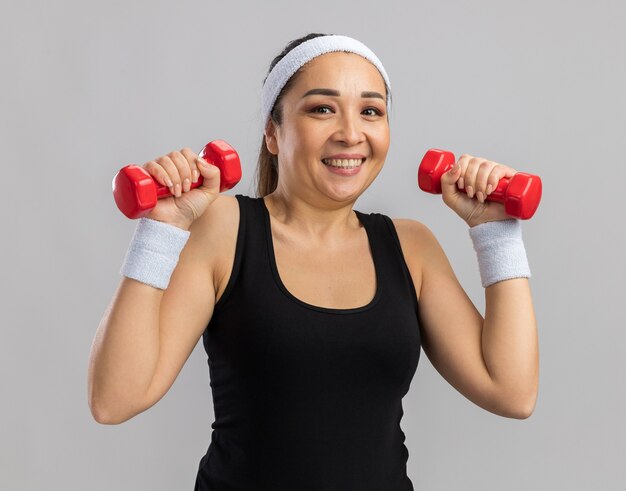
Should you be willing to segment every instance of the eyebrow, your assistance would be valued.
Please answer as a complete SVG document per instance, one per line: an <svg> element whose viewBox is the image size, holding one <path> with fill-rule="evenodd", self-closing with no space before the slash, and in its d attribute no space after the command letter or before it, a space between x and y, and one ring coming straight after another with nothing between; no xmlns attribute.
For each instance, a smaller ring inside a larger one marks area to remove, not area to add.
<svg viewBox="0 0 626 491"><path fill-rule="evenodd" d="M340 96L340 92L336 90L332 89L322 88L316 88L308 91L301 97L304 98L311 95L322 95L333 96L337 97ZM381 94L377 92L369 91L365 91L361 93L361 98L379 98L385 101L385 97Z"/></svg>

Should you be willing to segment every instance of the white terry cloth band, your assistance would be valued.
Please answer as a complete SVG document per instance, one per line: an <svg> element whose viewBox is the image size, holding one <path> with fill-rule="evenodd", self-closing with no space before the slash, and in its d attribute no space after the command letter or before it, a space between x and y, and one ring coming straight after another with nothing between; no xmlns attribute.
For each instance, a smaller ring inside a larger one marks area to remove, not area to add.
<svg viewBox="0 0 626 491"><path fill-rule="evenodd" d="M381 74L390 90L390 82L388 76L380 60L370 49L358 40L342 35L329 35L314 38L304 42L293 49L277 63L266 78L262 91L262 119L264 127L267 123L274 104L283 87L298 69L316 57L329 52L343 51L358 54L374 64ZM387 98L387 108L389 108L389 92Z"/></svg>
<svg viewBox="0 0 626 491"><path fill-rule="evenodd" d="M520 219L508 219L483 223L469 228L469 233L477 255L482 286L486 288L492 284L503 280L522 277L530 278L531 276L526 253L522 238L522 225Z"/></svg>
<svg viewBox="0 0 626 491"><path fill-rule="evenodd" d="M180 254L188 240L191 232L169 224L155 220L142 217L139 221L128 249L120 271L122 275L163 290L167 288L171 276L178 262Z"/></svg>

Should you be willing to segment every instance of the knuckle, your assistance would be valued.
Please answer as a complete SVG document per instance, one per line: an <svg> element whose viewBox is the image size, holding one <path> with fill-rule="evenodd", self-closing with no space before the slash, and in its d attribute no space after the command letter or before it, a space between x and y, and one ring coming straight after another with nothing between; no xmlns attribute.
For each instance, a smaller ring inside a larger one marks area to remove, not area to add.
<svg viewBox="0 0 626 491"><path fill-rule="evenodd" d="M182 154L178 151L173 151L169 153L168 152L168 157L169 157L173 160L177 160L181 158L182 156Z"/></svg>
<svg viewBox="0 0 626 491"><path fill-rule="evenodd" d="M184 154L184 150L170 152L170 156L175 163L177 168L183 179L190 174L190 172L188 160Z"/></svg>
<svg viewBox="0 0 626 491"><path fill-rule="evenodd" d="M155 161L160 165L165 166L167 166L173 164L173 163L169 157L170 156L165 155L160 157Z"/></svg>
<svg viewBox="0 0 626 491"><path fill-rule="evenodd" d="M177 152L174 158L176 167L180 176L181 181L190 176L190 170L189 165L186 159L183 155Z"/></svg>
<svg viewBox="0 0 626 491"><path fill-rule="evenodd" d="M195 157L195 153L191 148L187 147L183 147L180 151L181 154L188 158L191 156L191 157Z"/></svg>
<svg viewBox="0 0 626 491"><path fill-rule="evenodd" d="M194 151L190 148L189 147L185 147L180 151L185 157L190 164L194 163L198 157Z"/></svg>

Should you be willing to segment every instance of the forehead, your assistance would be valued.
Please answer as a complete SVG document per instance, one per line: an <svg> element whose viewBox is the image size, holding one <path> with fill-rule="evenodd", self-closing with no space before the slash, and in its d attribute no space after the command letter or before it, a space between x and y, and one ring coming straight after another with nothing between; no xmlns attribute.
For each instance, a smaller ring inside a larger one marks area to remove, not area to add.
<svg viewBox="0 0 626 491"><path fill-rule="evenodd" d="M318 56L303 66L298 73L298 78L295 85L303 88L324 86L328 87L341 85L357 87L364 90L371 90L378 89L384 92L385 85L383 77L373 64L358 54L346 52L331 52Z"/></svg>

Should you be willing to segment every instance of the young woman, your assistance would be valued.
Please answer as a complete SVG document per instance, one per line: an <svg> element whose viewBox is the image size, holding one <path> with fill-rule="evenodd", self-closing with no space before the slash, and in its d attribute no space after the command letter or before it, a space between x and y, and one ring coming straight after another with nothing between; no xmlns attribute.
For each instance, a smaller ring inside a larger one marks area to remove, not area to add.
<svg viewBox="0 0 626 491"><path fill-rule="evenodd" d="M167 393L201 336L207 352L215 414L211 442L199 465L195 490L413 490L406 472L408 453L401 428L402 400L416 371L421 347L440 374L461 393L482 408L505 417L526 418L533 412L538 388L538 342L520 221L506 215L501 204L484 200L501 178L514 175L513 168L464 154L442 180L443 201L468 224L486 294L486 317L481 316L459 283L441 246L428 228L414 219L392 219L381 213L363 213L352 208L383 168L390 141L389 121L390 83L382 63L366 45L346 36L311 34L291 42L272 62L263 86L262 117L266 127L259 157L257 197L219 195L219 172L186 147L143 165L159 183L170 186L175 196L162 200L147 218L141 218L121 270L124 276L96 334L90 360L89 398L95 420L116 425L151 407ZM189 190L202 174L203 186Z"/></svg>

